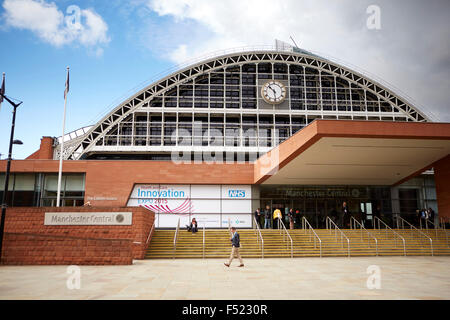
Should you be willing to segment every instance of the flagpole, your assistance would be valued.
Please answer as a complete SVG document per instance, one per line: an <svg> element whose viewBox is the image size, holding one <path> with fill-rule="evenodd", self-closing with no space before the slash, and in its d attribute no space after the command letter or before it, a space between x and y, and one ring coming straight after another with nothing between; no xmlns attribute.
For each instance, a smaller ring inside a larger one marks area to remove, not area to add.
<svg viewBox="0 0 450 320"><path fill-rule="evenodd" d="M66 82L65 96L64 109L63 116L62 135L61 140L59 166L58 177L57 198L57 202L56 207L60 207L61 190L62 172L63 160L64 140L65 131L66 111L67 102L68 90L68 86L67 88L68 83ZM67 74L69 74L69 67L67 67Z"/></svg>

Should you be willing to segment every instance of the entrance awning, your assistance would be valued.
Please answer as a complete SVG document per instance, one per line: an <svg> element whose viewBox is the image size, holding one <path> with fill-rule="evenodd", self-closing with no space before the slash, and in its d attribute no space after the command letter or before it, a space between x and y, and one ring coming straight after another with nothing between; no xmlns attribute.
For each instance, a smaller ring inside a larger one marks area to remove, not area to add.
<svg viewBox="0 0 450 320"><path fill-rule="evenodd" d="M431 167L433 163L450 154L450 123L373 122L367 121L317 120L312 123L275 148L255 162L255 183L261 184L320 185L393 185L408 179Z"/></svg>

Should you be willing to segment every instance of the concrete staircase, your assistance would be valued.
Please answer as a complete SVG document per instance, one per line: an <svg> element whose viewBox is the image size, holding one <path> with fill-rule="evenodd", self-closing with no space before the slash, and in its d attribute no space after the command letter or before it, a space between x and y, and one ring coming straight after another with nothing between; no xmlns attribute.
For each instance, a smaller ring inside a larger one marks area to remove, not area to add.
<svg viewBox="0 0 450 320"><path fill-rule="evenodd" d="M179 230L177 245L174 251L174 240L175 230L156 230L146 255L147 259L196 258L228 258L231 251L230 235L227 229L206 229L204 238L205 242L203 247L203 230L199 229L199 233L193 234L184 230ZM314 230L321 241L321 251L318 239L307 230L297 229L288 231L292 239L292 257L320 257L335 256L347 257L349 253L346 237L341 237L339 231L320 229ZM430 241L424 236L420 236L417 231L406 229L393 229L399 235L395 236L392 231L367 229L378 240L378 256L403 256L406 250L406 256L421 255L431 255ZM291 241L286 235L280 234L279 230L260 230L264 241L264 258L277 257L291 257ZM350 242L350 256L377 256L376 241L364 231L357 229L344 229L343 232ZM262 246L258 241L258 237L255 229L243 229L238 230L241 240L241 254L243 258L261 258L263 254ZM433 255L450 255L450 248L448 244L445 230L421 230L433 240ZM405 238L405 249L400 237Z"/></svg>

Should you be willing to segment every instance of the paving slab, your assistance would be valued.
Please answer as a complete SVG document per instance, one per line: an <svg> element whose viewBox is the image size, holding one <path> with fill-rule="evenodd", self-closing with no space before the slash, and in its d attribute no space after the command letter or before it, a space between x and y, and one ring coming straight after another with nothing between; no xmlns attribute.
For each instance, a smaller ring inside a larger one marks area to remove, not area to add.
<svg viewBox="0 0 450 320"><path fill-rule="evenodd" d="M269 259L245 259L245 268L237 268L237 262L228 268L223 265L224 259L137 260L130 266L80 266L80 289L69 289L67 285L70 275L67 271L67 266L0 266L0 300L16 299L23 300L59 299L78 300L82 299L95 300L135 299L158 300L210 299L227 300L261 299L274 300L286 300L335 299L339 300L415 299L423 300L434 299L450 300L450 257L363 257L341 258L321 258ZM368 278L379 276L379 282L370 281L368 286ZM369 265L380 273L373 274L368 271ZM379 283L379 288L373 288L372 284Z"/></svg>

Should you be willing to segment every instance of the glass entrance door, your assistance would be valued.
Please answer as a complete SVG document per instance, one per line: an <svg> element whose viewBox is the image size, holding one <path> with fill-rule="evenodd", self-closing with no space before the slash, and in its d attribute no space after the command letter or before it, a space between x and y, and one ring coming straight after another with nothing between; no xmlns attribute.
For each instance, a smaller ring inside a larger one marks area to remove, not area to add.
<svg viewBox="0 0 450 320"><path fill-rule="evenodd" d="M372 203L370 202L361 202L360 205L361 216L361 220L365 227L372 227L373 225L373 218Z"/></svg>

